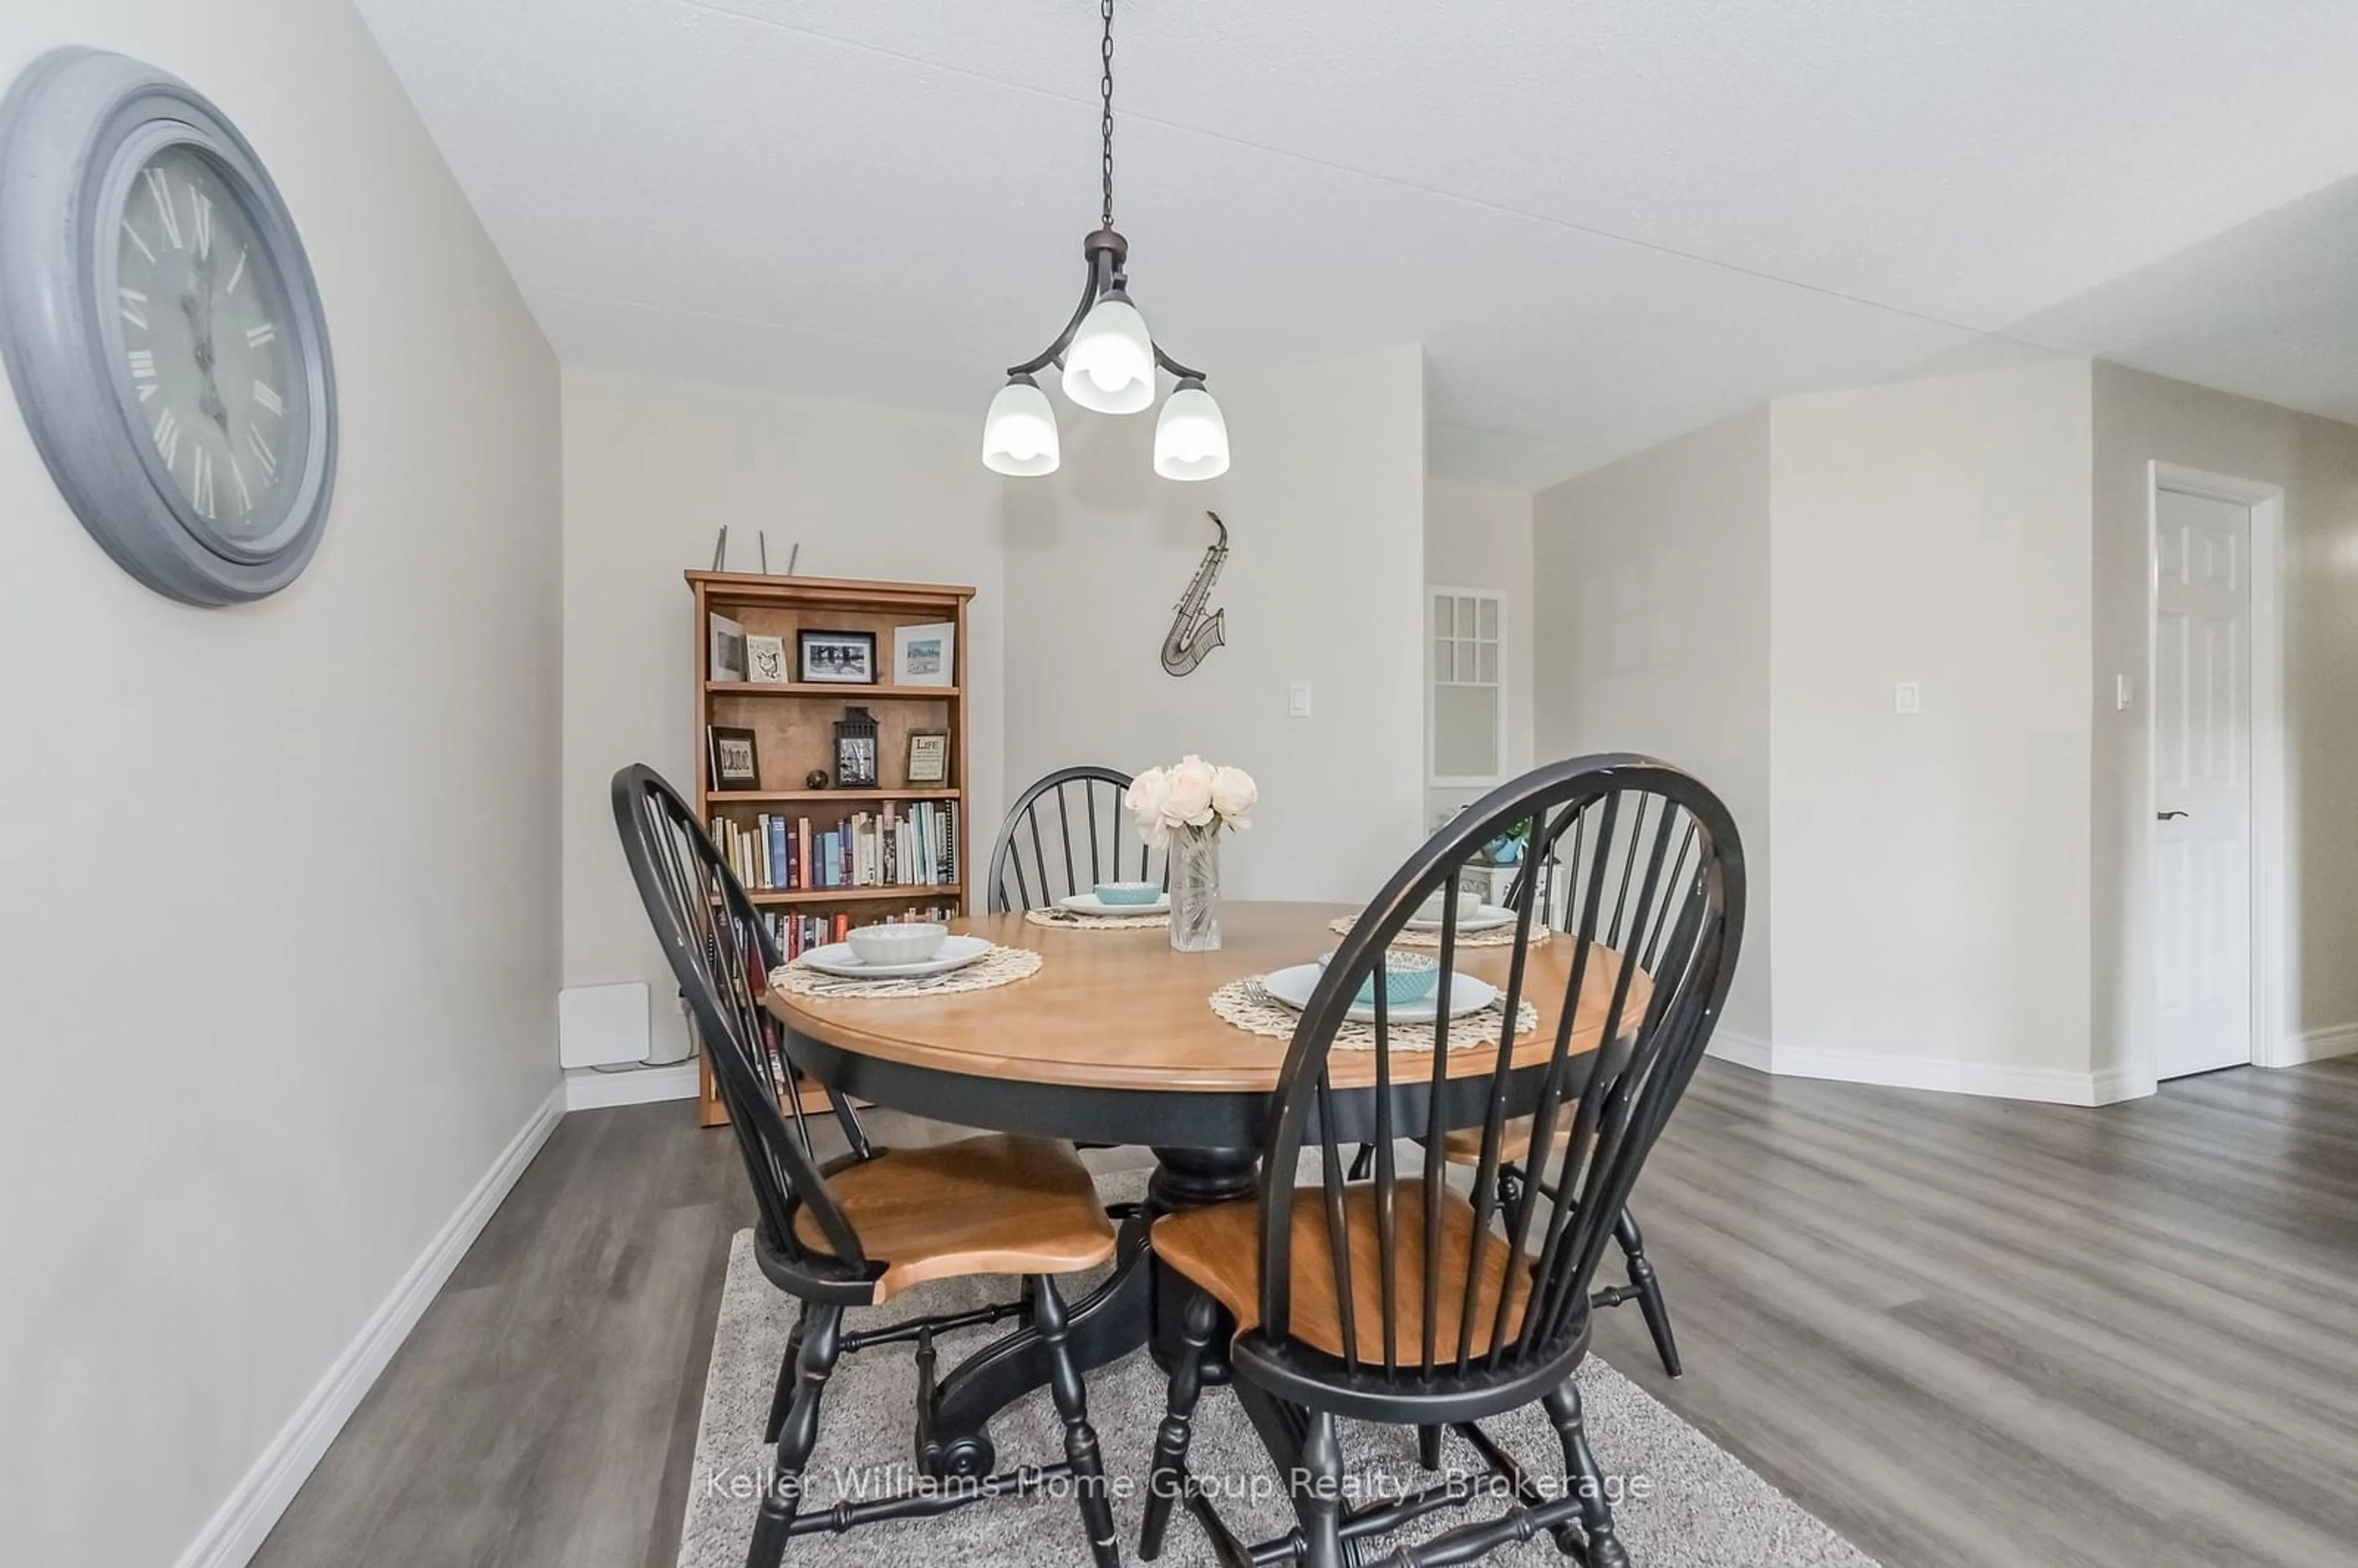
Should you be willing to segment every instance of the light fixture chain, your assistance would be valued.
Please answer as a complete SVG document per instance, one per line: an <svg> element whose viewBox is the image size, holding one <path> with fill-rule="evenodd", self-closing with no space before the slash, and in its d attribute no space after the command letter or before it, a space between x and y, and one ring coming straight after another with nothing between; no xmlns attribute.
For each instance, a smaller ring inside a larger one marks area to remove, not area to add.
<svg viewBox="0 0 2358 1568"><path fill-rule="evenodd" d="M1111 230L1113 223L1113 49L1112 32L1114 0L1100 0L1103 28L1101 46L1101 129L1102 144L1101 174L1102 203L1101 228Z"/></svg>

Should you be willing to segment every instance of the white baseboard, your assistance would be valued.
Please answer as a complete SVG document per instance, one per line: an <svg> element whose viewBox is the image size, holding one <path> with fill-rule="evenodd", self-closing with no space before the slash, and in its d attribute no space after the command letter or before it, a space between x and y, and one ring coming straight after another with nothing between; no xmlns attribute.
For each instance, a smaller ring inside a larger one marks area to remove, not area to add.
<svg viewBox="0 0 2358 1568"><path fill-rule="evenodd" d="M2358 1023L2345 1023L2288 1036L2285 1041L2277 1066L2291 1066L2358 1053Z"/></svg>
<svg viewBox="0 0 2358 1568"><path fill-rule="evenodd" d="M564 1084L565 1108L568 1111L696 1098L700 1090L698 1061L692 1057L683 1062L658 1066L613 1071L579 1069L567 1072Z"/></svg>
<svg viewBox="0 0 2358 1568"><path fill-rule="evenodd" d="M1721 1028L1714 1031L1705 1053L1708 1056L1764 1073L1773 1072L1770 1044L1766 1040Z"/></svg>
<svg viewBox="0 0 2358 1568"><path fill-rule="evenodd" d="M552 1090L302 1402L178 1561L177 1568L244 1568L358 1404L565 1113L565 1091L561 1086Z"/></svg>
<svg viewBox="0 0 2358 1568"><path fill-rule="evenodd" d="M2093 1098L2088 1103L2098 1107L2151 1096L2158 1092L2158 1081L2149 1063L2140 1067L2115 1067L2101 1070L2091 1075Z"/></svg>
<svg viewBox="0 0 2358 1568"><path fill-rule="evenodd" d="M1947 1092L2083 1107L2102 1105L2151 1091L2150 1082L2140 1089L2125 1071L2093 1072L1946 1060L1912 1059L1869 1052L1799 1048L1779 1044L1773 1050L1773 1070L1776 1076L1826 1079L1873 1086Z"/></svg>

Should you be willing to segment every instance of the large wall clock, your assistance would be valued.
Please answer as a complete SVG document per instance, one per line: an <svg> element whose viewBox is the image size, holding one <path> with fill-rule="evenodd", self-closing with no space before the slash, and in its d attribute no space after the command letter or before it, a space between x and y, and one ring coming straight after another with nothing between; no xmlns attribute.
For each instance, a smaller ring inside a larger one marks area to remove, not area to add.
<svg viewBox="0 0 2358 1568"><path fill-rule="evenodd" d="M172 75L118 54L73 48L45 55L26 70L0 105L0 342L22 411L49 469L87 530L125 570L153 589L194 605L257 600L291 583L316 550L330 502L336 449L336 397L324 318L306 255L283 200L246 140L203 95Z"/></svg>

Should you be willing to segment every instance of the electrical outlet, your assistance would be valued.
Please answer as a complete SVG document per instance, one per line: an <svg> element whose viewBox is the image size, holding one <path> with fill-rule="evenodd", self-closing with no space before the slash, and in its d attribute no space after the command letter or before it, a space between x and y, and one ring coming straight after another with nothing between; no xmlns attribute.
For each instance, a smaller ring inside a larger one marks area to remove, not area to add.
<svg viewBox="0 0 2358 1568"><path fill-rule="evenodd" d="M1922 712L1920 683L1914 681L1901 681L1895 685L1895 712L1900 715L1917 715Z"/></svg>

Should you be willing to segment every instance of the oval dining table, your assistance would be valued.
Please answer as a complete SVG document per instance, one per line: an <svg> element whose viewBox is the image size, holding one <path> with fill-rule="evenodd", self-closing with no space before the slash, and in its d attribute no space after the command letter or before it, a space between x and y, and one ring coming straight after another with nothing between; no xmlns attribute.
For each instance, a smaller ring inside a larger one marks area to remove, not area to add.
<svg viewBox="0 0 2358 1568"><path fill-rule="evenodd" d="M1175 952L1163 924L1125 930L1030 923L1020 912L954 922L953 929L1042 954L1042 967L1029 978L990 989L887 998L827 999L768 990L764 1004L785 1029L794 1065L846 1097L963 1127L1151 1149L1157 1160L1142 1209L1125 1217L1114 1273L1070 1313L1070 1346L1083 1367L1103 1366L1148 1343L1166 1366L1177 1346L1180 1287L1153 1266L1147 1228L1159 1214L1247 1196L1289 1039L1251 1033L1220 1018L1208 1000L1227 981L1311 961L1342 940L1329 925L1356 908L1313 903L1224 902L1221 949ZM940 1476L987 1476L995 1460L986 1425L993 1413L1049 1378L1047 1358L1034 1334L1024 1329L979 1352L945 1378L921 1450L926 1467ZM1539 1011L1538 1025L1516 1039L1507 1114L1529 1110L1557 1034L1574 943L1562 937L1531 947L1522 993ZM1374 1054L1337 1046L1328 1060L1338 1142L1371 1140L1375 1123ZM1444 1126L1477 1124L1486 1115L1497 1047L1486 1044L1447 1052ZM1585 977L1571 1043L1574 1093L1603 1031L1618 957L1599 947ZM1406 1134L1426 1127L1431 1070L1394 1051L1391 1124ZM1512 946L1458 946L1453 968L1504 989ZM1215 1356L1205 1380L1226 1381L1225 1358ZM1635 987L1624 1012L1643 1009Z"/></svg>

